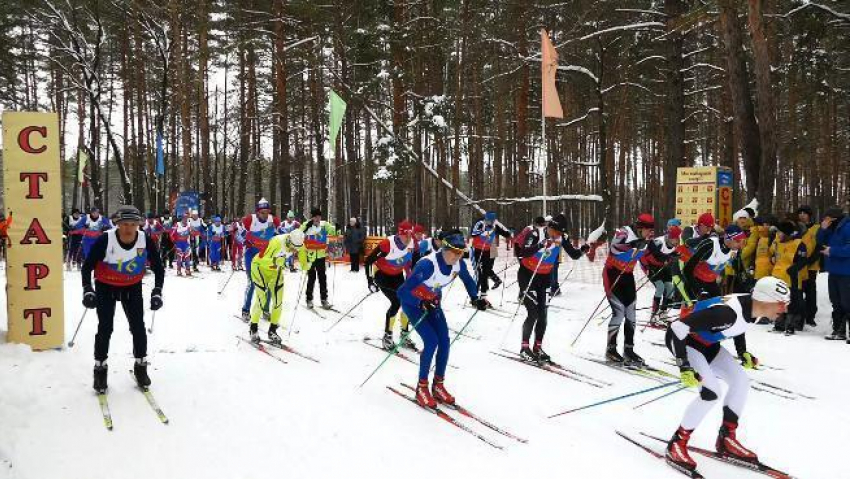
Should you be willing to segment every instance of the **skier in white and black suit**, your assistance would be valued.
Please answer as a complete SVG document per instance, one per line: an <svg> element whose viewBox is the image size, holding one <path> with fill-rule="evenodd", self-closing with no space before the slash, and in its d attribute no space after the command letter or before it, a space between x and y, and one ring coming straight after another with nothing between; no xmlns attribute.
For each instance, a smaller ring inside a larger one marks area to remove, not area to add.
<svg viewBox="0 0 850 479"><path fill-rule="evenodd" d="M702 421L711 408L718 402L721 391L720 379L727 383L728 389L723 401L723 420L716 443L717 452L734 460L751 463L758 462L757 455L742 445L737 439L736 432L747 398L749 387L749 379L744 369L754 369L758 364L757 358L747 351L745 332L758 316L774 320L785 311L790 300L790 288L782 280L769 276L758 280L751 295L735 295L711 298L698 303L693 313L670 324L667 332L666 343L675 356L680 368L682 384L691 387L700 386L699 394L687 408L679 428L669 442L666 455L669 462L675 467L691 471L696 470L696 463L687 452L688 441L693 431ZM733 338L741 364L719 343L727 338Z"/></svg>
<svg viewBox="0 0 850 479"><path fill-rule="evenodd" d="M83 265L81 274L84 292L83 305L90 309L97 309L98 329L95 339L94 389L101 393L107 389L107 359L114 318L116 302L121 301L133 337L134 373L139 385L145 387L151 385L147 372L147 339L144 322L144 307L142 295L142 281L148 261L155 278L150 303L151 310L155 311L162 307L162 290L164 279L164 268L155 242L137 228L143 220L139 210L132 206L122 206L114 213L117 227L106 232L94 243ZM95 278L95 289L91 283L92 271Z"/></svg>

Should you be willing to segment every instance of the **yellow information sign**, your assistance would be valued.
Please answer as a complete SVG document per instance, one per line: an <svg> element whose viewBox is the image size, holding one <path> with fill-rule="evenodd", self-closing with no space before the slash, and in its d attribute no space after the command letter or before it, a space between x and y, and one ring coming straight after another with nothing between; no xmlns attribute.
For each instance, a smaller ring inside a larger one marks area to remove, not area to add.
<svg viewBox="0 0 850 479"><path fill-rule="evenodd" d="M725 167L709 166L711 167L686 167L677 169L676 202L676 217L680 219L684 225L691 225L696 224L698 217L705 212L712 213L717 223L724 227L731 223L732 187L732 170Z"/></svg>
<svg viewBox="0 0 850 479"><path fill-rule="evenodd" d="M7 232L10 243L7 256L7 301L8 341L29 344L35 351L60 347L64 342L64 310L60 164L58 120L56 113L3 112L4 196L7 216L15 218Z"/></svg>

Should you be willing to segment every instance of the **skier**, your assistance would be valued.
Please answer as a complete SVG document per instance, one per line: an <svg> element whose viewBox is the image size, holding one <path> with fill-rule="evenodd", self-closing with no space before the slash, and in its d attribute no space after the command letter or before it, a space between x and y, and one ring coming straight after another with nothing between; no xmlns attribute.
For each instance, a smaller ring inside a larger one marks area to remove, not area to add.
<svg viewBox="0 0 850 479"><path fill-rule="evenodd" d="M191 265L191 246L190 248L191 227L188 214L184 214L184 217L172 228L171 239L174 246L175 259L177 263L177 275L181 277L181 268L185 268L185 275L188 277L192 276Z"/></svg>
<svg viewBox="0 0 850 479"><path fill-rule="evenodd" d="M11 210L8 217L5 217L1 211L0 214L0 253L2 253L1 257L5 260L7 257L7 251L10 246L11 248L11 241L8 235L8 228L12 226L13 216Z"/></svg>
<svg viewBox="0 0 850 479"><path fill-rule="evenodd" d="M154 275L154 287L151 293L150 307L153 312L163 307L162 290L164 279L164 269L155 243L138 229L143 217L134 206L122 206L115 212L117 226L99 237L91 247L82 268L83 304L88 309L97 309L98 329L95 339L94 356L94 389L100 393L107 389L107 360L113 325L116 301L121 301L133 337L134 373L138 386L147 387L151 382L147 372L147 339L144 322L144 308L142 294L142 279L145 273L146 262L149 262ZM91 273L94 272L95 288L91 282Z"/></svg>
<svg viewBox="0 0 850 479"><path fill-rule="evenodd" d="M191 250L193 271L198 272L198 265L200 261L200 250L203 249L202 244L206 230L207 225L205 224L204 220L199 217L198 210L193 209L190 213L189 223L191 227Z"/></svg>
<svg viewBox="0 0 850 479"><path fill-rule="evenodd" d="M778 231L776 239L771 246L770 252L773 265L771 275L781 280L790 287L790 301L787 312L783 313L775 323L774 331L784 331L786 335L794 335L795 331L803 329L805 307L802 286L808 278L808 252L805 244L798 237L795 224L790 221L782 221L777 226Z"/></svg>
<svg viewBox="0 0 850 479"><path fill-rule="evenodd" d="M424 344L420 359L419 378L416 390L416 400L421 407L435 408L437 401L447 404L455 404L455 399L444 387L444 378L449 356L449 333L445 315L441 307L442 291L459 275L466 288L468 294L479 310L486 310L486 301L478 297L476 283L468 271L466 263L462 260L466 247L464 236L459 230L450 230L441 233L442 249L420 260L416 265L411 275L399 288L398 295L405 313L408 317L417 319L413 325ZM436 352L436 364L432 387L429 391L429 372Z"/></svg>
<svg viewBox="0 0 850 479"><path fill-rule="evenodd" d="M261 198L256 205L256 213L243 217L242 224L245 230L245 237L244 242L247 247L245 254L245 266L249 281L246 288L242 311L243 321L248 322L250 318L249 311L254 291L254 284L251 280L251 264L255 256L264 252L271 238L275 236L276 232L280 225L280 220L270 214L270 205L265 198Z"/></svg>
<svg viewBox="0 0 850 479"><path fill-rule="evenodd" d="M146 219L143 227L143 231L157 244L157 248L161 250L160 244L161 238L163 232L163 228L162 224L155 216L153 212L149 212Z"/></svg>
<svg viewBox="0 0 850 479"><path fill-rule="evenodd" d="M72 265L80 265L81 258L80 255L83 230L84 229L77 226L80 220L81 211L75 207L67 220L68 228L68 247L66 263L66 269L70 270Z"/></svg>
<svg viewBox="0 0 850 479"><path fill-rule="evenodd" d="M393 337L394 324L397 314L400 314L402 347L415 350L415 345L410 339L407 333L409 326L408 322L409 318L403 312L399 313L401 305L398 295L398 289L405 280L405 275L410 276L413 261L414 243L412 238L413 226L409 221L405 220L397 224L397 234L385 238L371 252L364 262L368 288L373 293L380 290L391 303L385 314L385 329L382 343L385 350L391 350L395 348ZM373 263L378 269L373 278L372 271Z"/></svg>
<svg viewBox="0 0 850 479"><path fill-rule="evenodd" d="M682 229L674 224L668 227L665 235L656 238L647 243L647 250L639 262L655 288L651 310L650 323L655 324L659 315L665 315L674 293L674 289L670 269L670 261L677 261L678 255L677 248L680 242Z"/></svg>
<svg viewBox="0 0 850 479"><path fill-rule="evenodd" d="M279 234L286 234L300 227L300 222L298 222L293 211L289 209L285 220L281 222L279 229Z"/></svg>
<svg viewBox="0 0 850 479"><path fill-rule="evenodd" d="M534 228L529 234L525 235L522 242L514 245L518 250L521 265L517 273L519 288L523 293L522 304L526 307L527 317L523 325L520 355L524 360L543 364L551 362L551 357L541 348L547 325L548 298L547 294L552 278L551 272L555 261L563 248L572 259L577 260L589 249L589 245L583 245L580 250L573 247L566 234L567 222L563 214L557 214L546 228ZM535 334L535 341L533 349L529 346L532 330Z"/></svg>
<svg viewBox="0 0 850 479"><path fill-rule="evenodd" d="M610 251L603 270L603 282L612 313L608 328L606 360L619 363L632 367L643 367L645 361L634 352L636 286L633 272L635 265L644 253L646 244L652 237L654 230L654 218L648 213L641 213L633 226L624 226L614 232L610 247ZM624 320L624 355L620 355L617 350L617 337Z"/></svg>
<svg viewBox="0 0 850 479"><path fill-rule="evenodd" d="M427 238L423 238L418 244L419 258L422 258L438 250L442 247L442 243L439 237L441 232L437 231L433 237Z"/></svg>
<svg viewBox="0 0 850 479"><path fill-rule="evenodd" d="M304 245L304 233L296 229L289 233L275 236L269 242L264 252L254 257L251 266L251 281L255 284L256 291L251 312L251 322L249 328L250 340L256 343L260 342L258 330L258 324L261 316L267 315L270 322L268 333L268 341L280 344L282 340L277 331L283 307L284 281L285 264L288 256L294 255Z"/></svg>
<svg viewBox="0 0 850 479"><path fill-rule="evenodd" d="M720 379L727 384L727 392L724 398L723 418L716 443L716 450L722 456L746 463L758 463L757 455L742 445L736 437L741 414L746 403L750 380L743 369L754 369L758 364L758 359L747 351L745 332L756 317L763 317L773 320L786 310L790 298L788 285L781 280L768 276L757 282L751 295L734 295L715 298L705 303L713 303L670 324L666 337L667 346L674 355L680 368L682 384L688 387L699 387L699 394L687 408L679 427L669 442L666 453L667 460L675 467L689 471L696 470L696 463L688 453L688 440L710 410L717 402L721 393ZM726 338L733 338L741 364L719 343Z"/></svg>
<svg viewBox="0 0 850 479"><path fill-rule="evenodd" d="M328 237L336 234L335 228L329 223L322 220L322 213L320 209L314 207L311 212L311 219L299 227L305 233L305 247L300 250L299 257L302 268L309 265L306 293L306 307L312 309L313 292L317 276L319 281L320 297L323 309L331 309L332 307L328 300L326 271L327 267L326 260L327 253Z"/></svg>
<svg viewBox="0 0 850 479"><path fill-rule="evenodd" d="M503 281L494 273L493 268L495 260L490 254L491 246L497 234L510 240L512 234L497 222L497 214L493 210L485 213L484 217L476 222L471 231L472 243L472 252L471 259L476 271L476 276L481 297L486 298L489 288L489 280L493 280L493 288L498 288Z"/></svg>
<svg viewBox="0 0 850 479"><path fill-rule="evenodd" d="M231 261L233 270L239 270L243 269L244 243L246 232L241 222L235 217L228 228L228 233L231 239Z"/></svg>
<svg viewBox="0 0 850 479"><path fill-rule="evenodd" d="M163 229L163 233L159 244L163 265L168 261L168 267L169 269L173 268L173 263L175 256L175 247L172 236L174 229L173 219L168 211L164 211L161 217L161 222Z"/></svg>
<svg viewBox="0 0 850 479"><path fill-rule="evenodd" d="M87 257L92 246L97 240L103 232L111 228L112 226L108 218L103 217L100 213L98 208L92 207L89 214L82 216L73 229L82 229L82 252L84 261Z"/></svg>
<svg viewBox="0 0 850 479"><path fill-rule="evenodd" d="M219 216L215 216L213 219L213 223L208 227L207 236L209 239L209 258L211 269L215 271L221 271L220 265L221 259L222 245L226 232Z"/></svg>

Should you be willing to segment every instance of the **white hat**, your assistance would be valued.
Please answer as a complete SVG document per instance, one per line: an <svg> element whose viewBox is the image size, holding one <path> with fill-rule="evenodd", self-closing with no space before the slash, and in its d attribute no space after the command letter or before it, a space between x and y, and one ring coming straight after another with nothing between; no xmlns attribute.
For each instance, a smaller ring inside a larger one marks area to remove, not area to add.
<svg viewBox="0 0 850 479"><path fill-rule="evenodd" d="M784 281L772 276L767 276L758 280L752 292L752 300L770 303L782 302L785 303L790 303L790 289Z"/></svg>
<svg viewBox="0 0 850 479"><path fill-rule="evenodd" d="M295 229L289 233L289 239L290 243L296 247L301 247L304 243L304 239L305 237L303 231L299 229Z"/></svg>

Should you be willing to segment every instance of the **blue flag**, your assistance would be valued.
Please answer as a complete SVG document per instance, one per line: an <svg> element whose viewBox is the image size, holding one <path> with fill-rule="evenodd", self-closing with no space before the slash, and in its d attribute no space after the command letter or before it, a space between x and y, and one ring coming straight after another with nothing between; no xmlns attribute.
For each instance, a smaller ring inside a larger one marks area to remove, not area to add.
<svg viewBox="0 0 850 479"><path fill-rule="evenodd" d="M164 156L163 152L162 135L161 131L157 131L156 144L156 175L163 176L165 172Z"/></svg>

